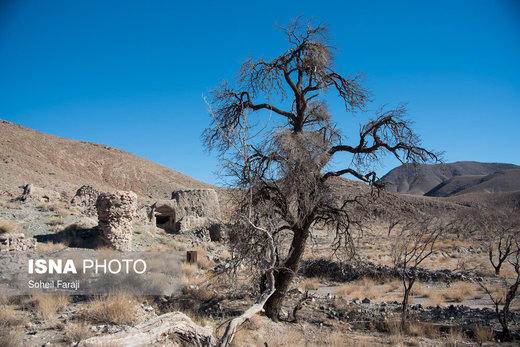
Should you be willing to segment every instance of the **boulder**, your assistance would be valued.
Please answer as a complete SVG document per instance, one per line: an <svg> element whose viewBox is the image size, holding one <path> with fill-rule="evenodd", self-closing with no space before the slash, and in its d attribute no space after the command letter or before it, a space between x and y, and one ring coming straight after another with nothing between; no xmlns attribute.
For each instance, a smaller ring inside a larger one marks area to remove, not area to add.
<svg viewBox="0 0 520 347"><path fill-rule="evenodd" d="M133 221L137 213L137 197L135 193L128 191L118 191L114 193L103 193L99 194L96 204L98 219L99 236L104 243L117 250L131 250L132 236L132 227Z"/></svg>

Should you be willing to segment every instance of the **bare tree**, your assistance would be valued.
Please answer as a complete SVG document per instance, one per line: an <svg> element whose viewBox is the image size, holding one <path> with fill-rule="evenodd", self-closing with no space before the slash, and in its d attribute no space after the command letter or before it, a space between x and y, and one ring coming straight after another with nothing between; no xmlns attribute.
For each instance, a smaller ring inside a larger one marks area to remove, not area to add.
<svg viewBox="0 0 520 347"><path fill-rule="evenodd" d="M505 262L515 250L516 235L520 232L520 210L517 208L505 207L500 209L490 208L482 208L475 210L471 218L475 226L475 228L486 241L488 250L488 257L491 264L495 271L495 275L499 275L502 267Z"/></svg>
<svg viewBox="0 0 520 347"><path fill-rule="evenodd" d="M408 307L409 297L413 286L417 279L417 271L420 264L431 255L434 253L435 245L438 239L444 234L446 226L444 222L438 217L423 217L414 221L409 221L403 224L395 238L392 251L393 253L393 261L404 288L402 304L401 322L403 330L404 329L408 314Z"/></svg>
<svg viewBox="0 0 520 347"><path fill-rule="evenodd" d="M516 296L520 282L520 243L519 238L517 235L513 241L511 246L512 250L506 260L512 265L516 275L513 279L508 280L504 278L500 279L500 280L505 291L505 296L500 292L495 292L489 288L489 286L482 282L478 283L486 292L492 301L495 307L495 312L498 320L502 327L502 338L506 341L512 341L512 334L509 328L510 314L510 307L513 300Z"/></svg>
<svg viewBox="0 0 520 347"><path fill-rule="evenodd" d="M209 150L216 150L225 165L226 174L236 179L233 185L243 188L251 183L251 195L237 208L251 203L256 216L251 216L255 225L263 229L266 223L277 226L273 233L273 240L288 234L290 246L286 252L276 247L275 291L264 305L267 317L277 321L284 297L298 269L314 224L320 223L335 231L336 244L350 247L352 238L349 230L355 221L349 213L349 206L360 200L355 196L333 190L331 184L338 176L347 175L376 186L378 182L372 165L383 155L390 153L403 162L422 162L438 159L436 154L421 147L419 139L404 118L406 111L404 106L377 112L376 117L360 127L359 138L354 144L347 144L333 120L326 103L326 95L337 94L343 102L347 112L363 109L369 98L369 93L361 84L362 74L344 77L334 70L335 48L330 46L327 25L298 18L282 31L286 34L289 48L279 56L272 59L248 59L242 65L234 84L223 82L211 92L212 123L202 136ZM237 135L236 128L249 127L247 145L249 154L244 163L233 144ZM331 160L341 154L347 155L346 165L332 170ZM254 116L255 123L244 124L249 115Z"/></svg>

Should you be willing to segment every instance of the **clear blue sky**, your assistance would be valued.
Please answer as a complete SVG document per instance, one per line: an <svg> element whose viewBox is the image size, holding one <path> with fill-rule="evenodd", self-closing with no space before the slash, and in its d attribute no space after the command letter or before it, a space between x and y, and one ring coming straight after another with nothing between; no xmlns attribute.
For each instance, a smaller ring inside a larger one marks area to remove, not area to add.
<svg viewBox="0 0 520 347"><path fill-rule="evenodd" d="M344 75L364 71L368 77L366 85L375 94L369 110L374 110L381 104L408 103L409 115L427 147L446 151L445 161L469 160L520 164L520 0L425 1L200 1L82 1L0 0L0 118L55 135L114 146L157 162L209 183L218 183L216 157L203 150L200 134L210 121L201 96L223 79L232 79L245 57L274 56L286 49L285 37L273 24L285 25L300 14L318 18L330 24L332 40L338 49L337 70ZM397 164L389 159L378 171L381 176ZM331 102L333 112L345 118L340 108ZM357 125L345 132L357 131Z"/></svg>

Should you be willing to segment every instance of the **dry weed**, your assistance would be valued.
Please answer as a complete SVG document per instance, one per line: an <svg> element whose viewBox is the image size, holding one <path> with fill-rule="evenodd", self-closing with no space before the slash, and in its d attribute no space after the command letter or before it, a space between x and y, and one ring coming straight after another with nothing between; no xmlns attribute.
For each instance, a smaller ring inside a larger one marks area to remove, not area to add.
<svg viewBox="0 0 520 347"><path fill-rule="evenodd" d="M63 330L65 334L65 338L64 339L66 343L73 344L77 343L94 335L93 334L90 329L90 325L85 322L80 322L78 323L69 323L65 325Z"/></svg>
<svg viewBox="0 0 520 347"><path fill-rule="evenodd" d="M0 234L9 233L11 233L17 231L19 227L17 223L13 221L6 219L0 219Z"/></svg>
<svg viewBox="0 0 520 347"><path fill-rule="evenodd" d="M126 324L131 325L136 322L136 302L134 298L124 295L112 295L108 296L96 297L89 302L88 307L83 310L80 315L83 318L89 321L97 323L114 324Z"/></svg>
<svg viewBox="0 0 520 347"><path fill-rule="evenodd" d="M36 313L40 320L54 325L57 321L56 314L60 311L67 307L70 303L70 296L64 295L45 295L41 294L31 296L31 300L34 304L34 306Z"/></svg>
<svg viewBox="0 0 520 347"><path fill-rule="evenodd" d="M477 325L477 326L473 328L473 330L474 336L476 341L481 345L485 342L492 340L494 336L494 332L491 330L487 328Z"/></svg>

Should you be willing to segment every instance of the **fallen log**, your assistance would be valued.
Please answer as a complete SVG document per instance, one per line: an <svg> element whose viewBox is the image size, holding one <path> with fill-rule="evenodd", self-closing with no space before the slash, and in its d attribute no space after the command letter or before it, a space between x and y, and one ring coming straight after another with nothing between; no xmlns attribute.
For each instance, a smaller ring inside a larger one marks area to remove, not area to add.
<svg viewBox="0 0 520 347"><path fill-rule="evenodd" d="M89 338L80 342L78 346L85 347L108 346L126 346L131 347L148 346L164 342L170 346L190 344L189 345L204 347L212 347L216 345L216 341L212 334L212 328L208 326L202 327L193 322L191 319L181 312L171 312L152 319L133 327L126 331L122 331L111 335L97 336Z"/></svg>

